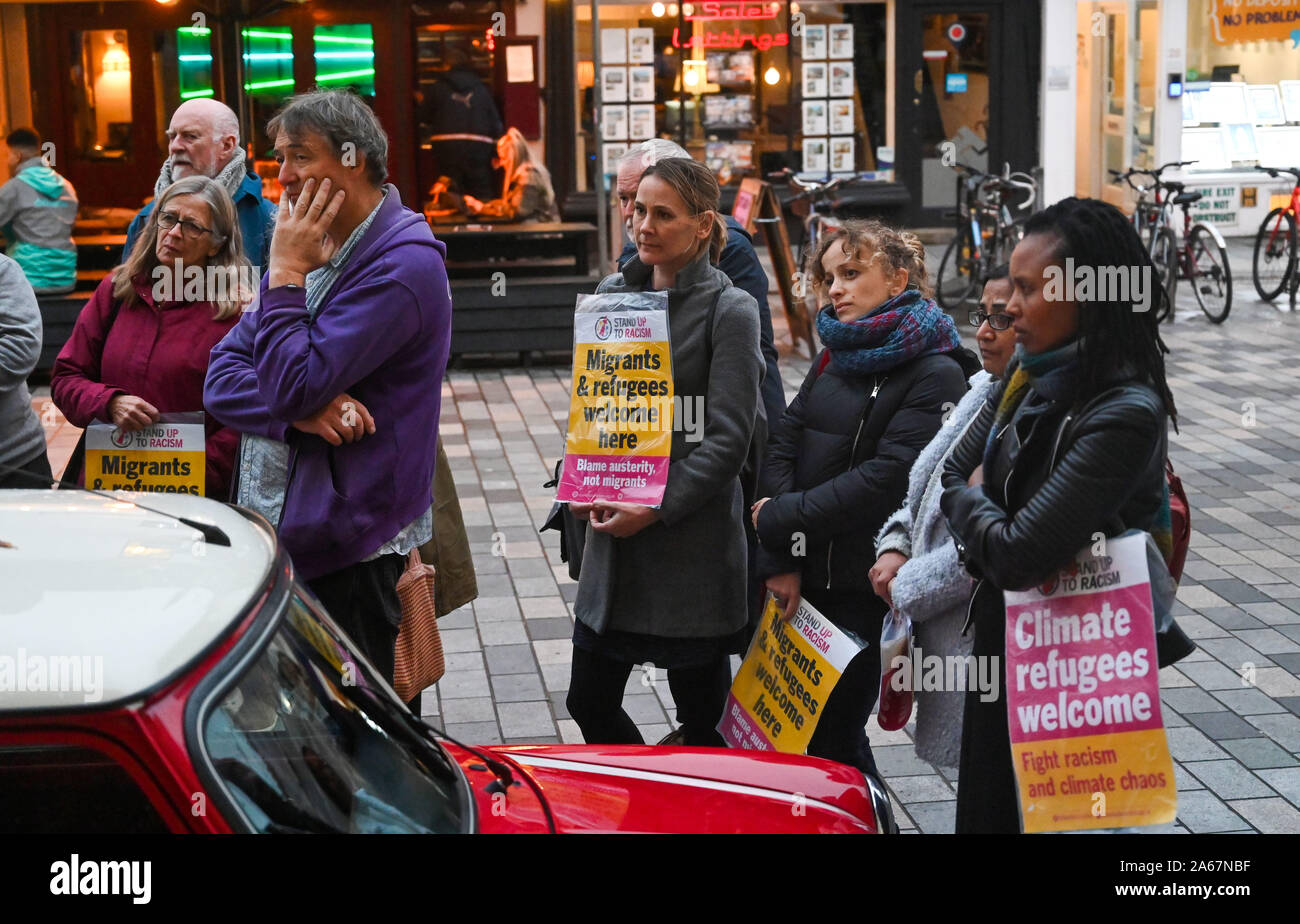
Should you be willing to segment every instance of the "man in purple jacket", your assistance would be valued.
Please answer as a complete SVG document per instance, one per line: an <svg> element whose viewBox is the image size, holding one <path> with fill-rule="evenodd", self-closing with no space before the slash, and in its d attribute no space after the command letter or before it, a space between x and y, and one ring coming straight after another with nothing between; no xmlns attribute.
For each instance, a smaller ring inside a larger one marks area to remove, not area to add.
<svg viewBox="0 0 1300 924"><path fill-rule="evenodd" d="M401 611L395 588L408 551L432 538L432 483L443 376L450 348L451 302L442 246L421 215L404 207L395 187L386 184L387 137L373 114L357 96L338 91L317 91L292 98L268 124L284 187L259 300L213 351L205 385L204 402L211 415L244 434L239 453L237 501L274 522L300 576L380 672L390 680Z"/></svg>

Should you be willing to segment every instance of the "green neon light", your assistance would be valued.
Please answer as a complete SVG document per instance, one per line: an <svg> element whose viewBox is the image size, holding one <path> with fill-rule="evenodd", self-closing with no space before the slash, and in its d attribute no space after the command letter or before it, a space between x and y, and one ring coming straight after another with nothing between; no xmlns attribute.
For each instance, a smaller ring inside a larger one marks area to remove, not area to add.
<svg viewBox="0 0 1300 924"><path fill-rule="evenodd" d="M256 61L279 60L292 60L294 56L292 52L266 53L249 53L247 52L242 55L245 60Z"/></svg>
<svg viewBox="0 0 1300 924"><path fill-rule="evenodd" d="M323 35L317 34L315 37L315 42L326 43L351 44L360 45L373 46L375 40L365 38Z"/></svg>
<svg viewBox="0 0 1300 924"><path fill-rule="evenodd" d="M250 91L280 87L292 87L294 84L294 78L271 81L265 81L254 83L245 83L244 88L246 91Z"/></svg>
<svg viewBox="0 0 1300 924"><path fill-rule="evenodd" d="M372 68L368 69L338 73L326 74L318 74L316 79L320 82L335 80L353 79L359 77L373 76L376 71Z"/></svg>
<svg viewBox="0 0 1300 924"><path fill-rule="evenodd" d="M316 51L314 57L319 60L328 60L355 59L373 60L374 56L373 51L320 52Z"/></svg>
<svg viewBox="0 0 1300 924"><path fill-rule="evenodd" d="M178 60L185 63L200 62L211 62L213 57L209 54L205 55L195 54L190 54L186 55L178 55Z"/></svg>
<svg viewBox="0 0 1300 924"><path fill-rule="evenodd" d="M292 35L290 30L286 30L282 32L272 32L260 30L246 29L242 31L242 35L247 38L264 38L279 41L291 41Z"/></svg>
<svg viewBox="0 0 1300 924"><path fill-rule="evenodd" d="M180 94L180 99L190 99L202 97L212 97L214 94L214 90L210 88L184 92Z"/></svg>
<svg viewBox="0 0 1300 924"><path fill-rule="evenodd" d="M205 27L193 26L195 27L182 28L181 32L186 32L191 35L197 37L211 35L211 30Z"/></svg>

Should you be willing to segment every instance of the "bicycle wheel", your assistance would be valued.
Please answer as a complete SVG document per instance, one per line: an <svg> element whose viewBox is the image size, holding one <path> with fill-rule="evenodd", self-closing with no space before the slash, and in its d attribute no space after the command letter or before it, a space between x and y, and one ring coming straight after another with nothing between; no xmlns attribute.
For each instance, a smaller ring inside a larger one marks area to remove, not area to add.
<svg viewBox="0 0 1300 924"><path fill-rule="evenodd" d="M1194 294L1203 312L1212 323L1222 323L1228 316L1231 306L1232 285L1230 268L1225 248L1219 244L1206 225L1196 224L1192 229L1188 242L1192 286Z"/></svg>
<svg viewBox="0 0 1300 924"><path fill-rule="evenodd" d="M1156 229L1153 242L1150 246L1150 253L1154 266L1157 282L1165 291L1168 301L1156 319L1161 322L1173 317L1175 313L1174 303L1178 273L1178 252L1176 238L1171 228L1166 226Z"/></svg>
<svg viewBox="0 0 1300 924"><path fill-rule="evenodd" d="M1253 283L1261 299L1271 301L1285 290L1295 266L1297 245L1295 217L1286 209L1278 208L1268 213L1260 227L1255 240L1252 267Z"/></svg>
<svg viewBox="0 0 1300 924"><path fill-rule="evenodd" d="M948 310L957 310L973 293L975 286L975 268L978 262L975 247L969 227L963 227L952 240L943 254L939 267L935 290L935 298L939 305Z"/></svg>

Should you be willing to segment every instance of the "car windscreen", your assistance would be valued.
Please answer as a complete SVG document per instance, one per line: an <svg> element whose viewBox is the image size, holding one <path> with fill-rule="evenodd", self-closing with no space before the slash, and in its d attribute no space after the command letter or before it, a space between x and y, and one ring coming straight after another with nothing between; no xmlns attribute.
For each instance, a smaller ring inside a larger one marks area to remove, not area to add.
<svg viewBox="0 0 1300 924"><path fill-rule="evenodd" d="M208 712L199 731L202 744L224 790L257 832L449 833L465 830L469 812L459 770L441 749L423 737L397 703L377 685L369 668L353 656L331 626L317 617L312 605L296 587L278 628L255 659L219 697L219 704Z"/></svg>

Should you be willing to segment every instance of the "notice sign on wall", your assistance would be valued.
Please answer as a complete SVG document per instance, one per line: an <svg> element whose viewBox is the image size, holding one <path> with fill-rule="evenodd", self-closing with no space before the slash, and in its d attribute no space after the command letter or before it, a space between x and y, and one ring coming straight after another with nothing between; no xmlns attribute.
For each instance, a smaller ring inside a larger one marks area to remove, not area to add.
<svg viewBox="0 0 1300 924"><path fill-rule="evenodd" d="M109 424L93 423L86 429L85 486L94 489L193 494L202 497L205 489L205 429L203 417L201 413L164 415L159 424L128 432Z"/></svg>
<svg viewBox="0 0 1300 924"><path fill-rule="evenodd" d="M1007 702L1013 763L1020 796L1022 824L1025 833L1153 825L1172 822L1177 812L1176 786L1161 715L1152 602L1144 533L1106 540L1102 555L1086 548L1045 586L1027 591L1005 592Z"/></svg>
<svg viewBox="0 0 1300 924"><path fill-rule="evenodd" d="M565 457L556 499L562 502L616 501L657 507L662 501L671 451L674 416L674 399L666 292L628 292L579 296L575 317L575 344L570 411Z"/></svg>
<svg viewBox="0 0 1300 924"><path fill-rule="evenodd" d="M770 594L762 621L733 683L718 730L730 747L798 754L805 753L827 700L849 662L863 651L863 645L843 632L804 600L788 623ZM862 657L876 657L873 652Z"/></svg>

